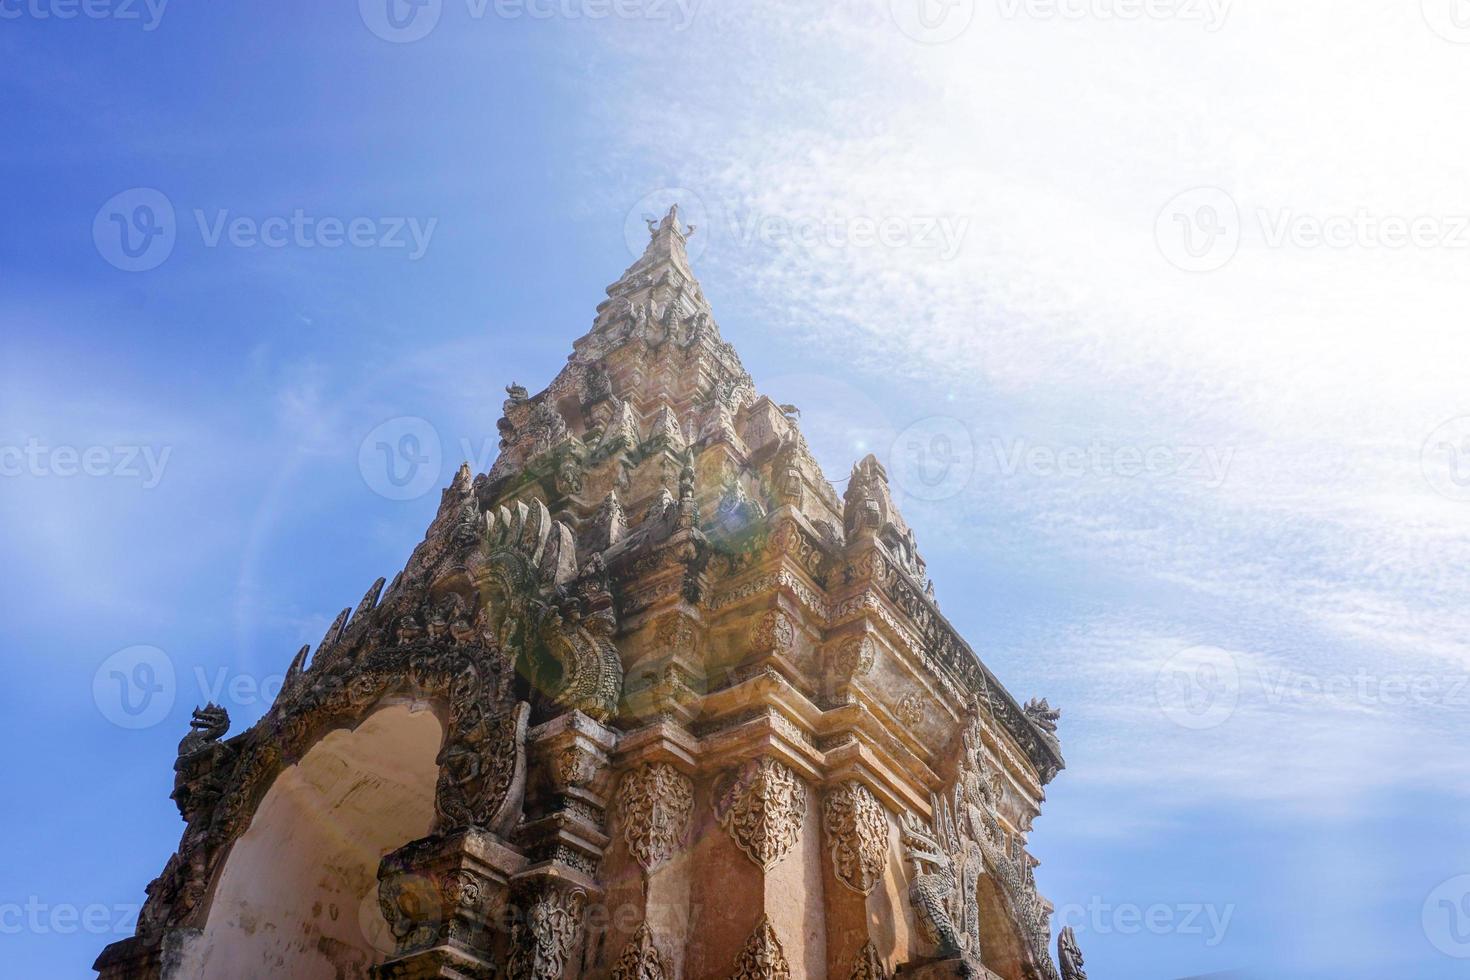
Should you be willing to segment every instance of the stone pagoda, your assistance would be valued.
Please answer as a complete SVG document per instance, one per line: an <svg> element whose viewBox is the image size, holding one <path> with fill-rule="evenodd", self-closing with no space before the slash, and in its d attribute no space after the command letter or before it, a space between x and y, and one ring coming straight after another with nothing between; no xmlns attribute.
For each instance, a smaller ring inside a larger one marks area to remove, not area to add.
<svg viewBox="0 0 1470 980"><path fill-rule="evenodd" d="M233 737L223 708L201 707L177 754L174 798L186 824L178 850L150 886L135 936L105 948L95 966L104 978L463 978L660 980L922 977L1082 980L1081 958L1069 929L1050 957L1050 904L1037 893L1027 838L1049 782L1063 767L1052 708L1014 699L937 609L914 532L898 511L883 464L871 455L856 463L841 498L817 467L792 409L760 395L719 328L691 270L677 208L653 222L646 251L611 287L563 371L540 393L508 387L497 462L485 475L459 469L423 539L389 586L381 578L290 664L279 697L258 723Z"/></svg>

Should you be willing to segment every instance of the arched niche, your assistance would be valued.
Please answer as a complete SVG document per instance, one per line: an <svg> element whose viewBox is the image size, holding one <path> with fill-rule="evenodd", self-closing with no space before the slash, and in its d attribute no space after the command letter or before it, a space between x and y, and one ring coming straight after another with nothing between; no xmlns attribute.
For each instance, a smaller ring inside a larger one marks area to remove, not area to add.
<svg viewBox="0 0 1470 980"><path fill-rule="evenodd" d="M373 712L354 730L338 729L323 736L298 763L281 771L257 808L246 832L233 845L213 892L203 933L190 943L178 975L213 980L252 980L269 975L297 980L362 978L393 949L378 907L376 874L381 856L429 833L434 817L435 759L443 739L443 726L432 710L398 703Z"/></svg>

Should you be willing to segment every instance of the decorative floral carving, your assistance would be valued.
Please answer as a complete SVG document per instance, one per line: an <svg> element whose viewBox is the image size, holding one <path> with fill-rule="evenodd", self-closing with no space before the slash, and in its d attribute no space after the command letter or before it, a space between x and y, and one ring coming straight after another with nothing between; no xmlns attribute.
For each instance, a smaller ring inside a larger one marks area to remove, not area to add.
<svg viewBox="0 0 1470 980"><path fill-rule="evenodd" d="M594 753L582 746L571 744L564 747L557 752L554 761L553 782L559 792L564 792L573 787L584 786L593 780L597 773L599 759Z"/></svg>
<svg viewBox="0 0 1470 980"><path fill-rule="evenodd" d="M889 825L884 809L866 786L853 780L833 788L827 796L824 809L824 831L830 849L835 874L843 884L864 895L870 894L882 879L889 841Z"/></svg>
<svg viewBox="0 0 1470 980"><path fill-rule="evenodd" d="M763 914L755 930L746 942L737 958L731 980L790 980L791 971L783 949L769 916Z"/></svg>
<svg viewBox="0 0 1470 980"><path fill-rule="evenodd" d="M795 844L807 811L808 791L801 779L785 764L766 756L746 761L727 783L716 804L716 817L737 844L758 866L769 872Z"/></svg>
<svg viewBox="0 0 1470 980"><path fill-rule="evenodd" d="M692 650L695 636L692 622L685 616L678 613L669 613L658 620L655 629L654 642L660 647L662 652L680 652Z"/></svg>
<svg viewBox="0 0 1470 980"><path fill-rule="evenodd" d="M581 889L565 890L550 884L541 887L535 894L527 910L524 921L517 921L512 930L508 972L511 980L560 980L564 973L567 961L580 935L585 894Z"/></svg>
<svg viewBox="0 0 1470 980"><path fill-rule="evenodd" d="M479 906L481 899L481 879L471 872L461 869L456 869L445 873L440 883L441 890L448 905L466 909L473 909Z"/></svg>
<svg viewBox="0 0 1470 980"><path fill-rule="evenodd" d="M920 694L910 694L902 698L896 707L896 713L900 721L907 727L912 728L918 725L923 720L925 713L925 699Z"/></svg>
<svg viewBox="0 0 1470 980"><path fill-rule="evenodd" d="M788 651L795 641L795 629L787 615L779 610L770 610L757 620L751 631L751 641L755 651L762 653Z"/></svg>
<svg viewBox="0 0 1470 980"><path fill-rule="evenodd" d="M692 810L693 782L669 763L657 762L640 767L624 775L619 791L623 834L631 853L646 872L650 872L670 858L683 843Z"/></svg>
<svg viewBox="0 0 1470 980"><path fill-rule="evenodd" d="M882 959L874 943L870 939L859 952L850 976L850 980L889 980L889 976Z"/></svg>
<svg viewBox="0 0 1470 980"><path fill-rule="evenodd" d="M611 980L670 980L673 976L673 971L666 958L657 945L647 924L643 922L637 929L623 949L611 972Z"/></svg>
<svg viewBox="0 0 1470 980"><path fill-rule="evenodd" d="M872 638L867 636L849 638L839 647L834 663L838 674L846 680L867 674L872 668L876 659L876 645Z"/></svg>

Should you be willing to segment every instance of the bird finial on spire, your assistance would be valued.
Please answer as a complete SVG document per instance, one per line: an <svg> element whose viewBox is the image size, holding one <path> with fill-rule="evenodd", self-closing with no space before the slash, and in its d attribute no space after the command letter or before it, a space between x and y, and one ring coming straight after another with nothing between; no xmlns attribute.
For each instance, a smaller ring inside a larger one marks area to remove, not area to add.
<svg viewBox="0 0 1470 980"><path fill-rule="evenodd" d="M650 217L643 218L649 229L650 237L654 238L667 229L671 229L685 240L694 234L696 226L692 225L681 229L679 219L679 205L675 202L660 221Z"/></svg>

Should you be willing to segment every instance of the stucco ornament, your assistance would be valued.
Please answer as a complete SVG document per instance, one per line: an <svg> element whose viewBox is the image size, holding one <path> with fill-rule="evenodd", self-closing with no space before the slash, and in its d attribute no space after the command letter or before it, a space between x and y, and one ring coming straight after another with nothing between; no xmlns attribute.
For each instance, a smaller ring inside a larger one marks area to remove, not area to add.
<svg viewBox="0 0 1470 980"><path fill-rule="evenodd" d="M758 653L781 652L788 651L795 642L795 628L787 615L779 610L770 610L756 621L751 631L751 640L754 648Z"/></svg>
<svg viewBox="0 0 1470 980"><path fill-rule="evenodd" d="M785 856L796 843L808 807L808 791L801 779L786 765L768 756L746 761L727 783L716 804L716 817L738 846L762 869L769 871Z"/></svg>
<svg viewBox="0 0 1470 980"><path fill-rule="evenodd" d="M666 958L659 948L647 924L643 922L625 945L611 972L612 980L669 980L674 976Z"/></svg>
<svg viewBox="0 0 1470 980"><path fill-rule="evenodd" d="M978 882L986 874L997 886L1008 914L1018 927L1026 976L1038 980L1059 980L1049 952L1049 911L1038 895L1028 866L1022 866L1012 854L999 818L997 778L985 756L981 702L971 702L971 720L961 736L962 750L955 776L947 791L932 796L933 822L929 825L910 814L903 815L903 839L911 867L909 898L922 933L938 948L938 955L976 962L981 958Z"/></svg>
<svg viewBox="0 0 1470 980"><path fill-rule="evenodd" d="M828 793L824 809L824 831L830 850L835 876L846 886L864 895L869 895L882 879L889 841L889 824L882 806L867 787L851 780L839 785Z"/></svg>
<svg viewBox="0 0 1470 980"><path fill-rule="evenodd" d="M849 679L865 675L872 669L876 658L876 645L870 637L861 636L848 639L839 647L834 664L839 675L845 679Z"/></svg>
<svg viewBox="0 0 1470 980"><path fill-rule="evenodd" d="M508 971L512 980L558 980L563 976L568 958L580 935L585 893L579 889L564 890L550 885L541 888L533 898L523 920L513 926Z"/></svg>
<svg viewBox="0 0 1470 980"><path fill-rule="evenodd" d="M874 943L870 939L859 952L850 975L850 980L889 980L889 976L882 959Z"/></svg>
<svg viewBox="0 0 1470 980"><path fill-rule="evenodd" d="M631 853L645 872L651 872L670 858L683 844L693 806L693 785L691 780L669 763L659 762L642 766L624 776L619 789L619 800L624 838Z"/></svg>
<svg viewBox="0 0 1470 980"><path fill-rule="evenodd" d="M731 980L790 980L791 970L783 949L769 916L763 915L738 956Z"/></svg>

